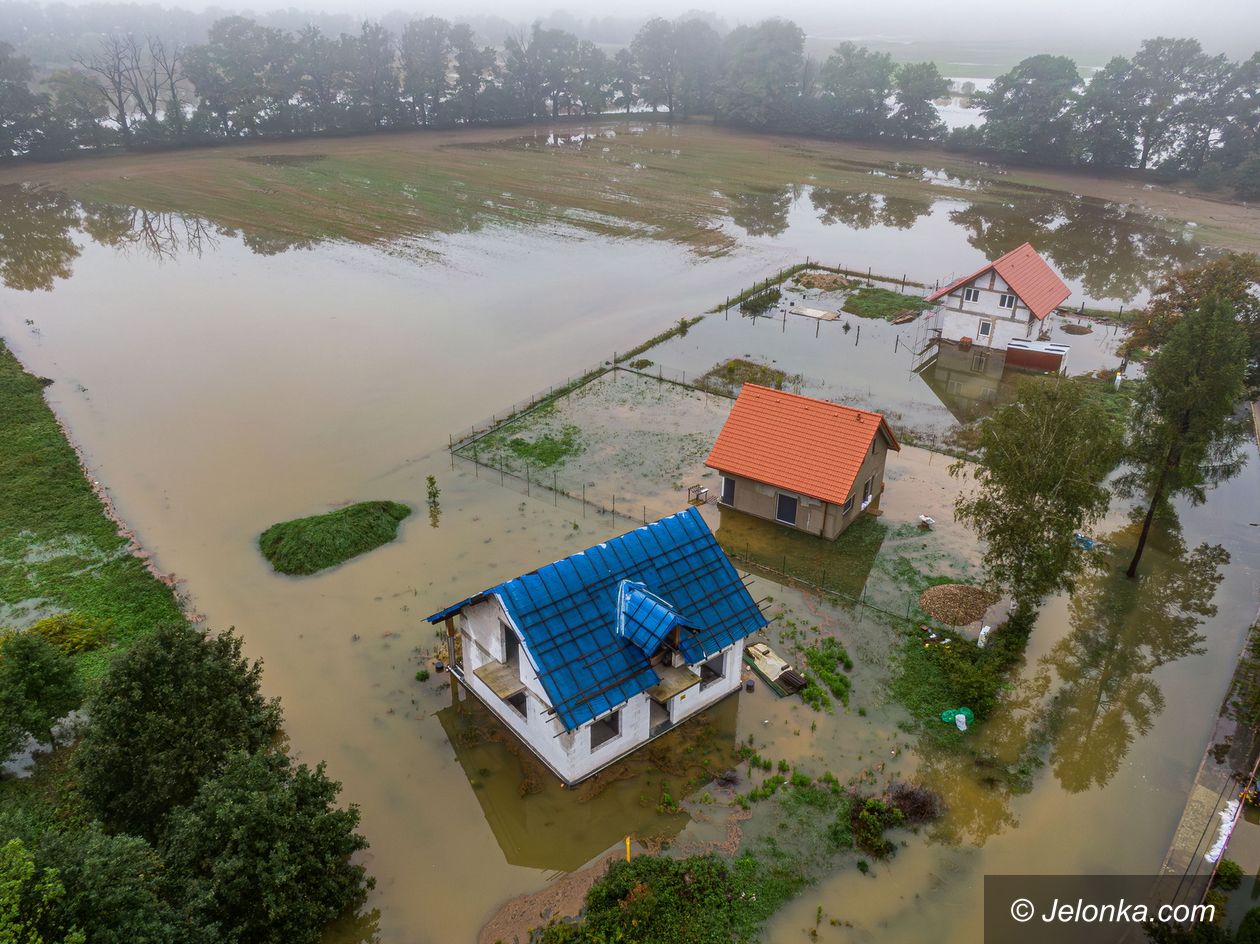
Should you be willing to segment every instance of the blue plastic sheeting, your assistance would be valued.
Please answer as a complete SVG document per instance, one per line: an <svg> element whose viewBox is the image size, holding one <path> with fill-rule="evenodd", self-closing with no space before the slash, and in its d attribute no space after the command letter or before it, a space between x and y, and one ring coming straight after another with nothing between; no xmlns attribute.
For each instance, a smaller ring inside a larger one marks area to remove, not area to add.
<svg viewBox="0 0 1260 944"><path fill-rule="evenodd" d="M647 590L644 584L625 579L618 584L617 615L616 635L631 642L649 658L657 652L663 642L675 628L680 628L688 622L664 600Z"/></svg>
<svg viewBox="0 0 1260 944"><path fill-rule="evenodd" d="M482 592L427 618L436 623L474 602L496 595L523 637L525 647L551 703L567 731L577 729L659 682L649 658L674 628L680 629L680 648L688 664L698 664L768 623L696 508L690 508ZM631 609L623 623L622 582L634 584L626 593ZM629 629L625 634L617 632L620 623Z"/></svg>

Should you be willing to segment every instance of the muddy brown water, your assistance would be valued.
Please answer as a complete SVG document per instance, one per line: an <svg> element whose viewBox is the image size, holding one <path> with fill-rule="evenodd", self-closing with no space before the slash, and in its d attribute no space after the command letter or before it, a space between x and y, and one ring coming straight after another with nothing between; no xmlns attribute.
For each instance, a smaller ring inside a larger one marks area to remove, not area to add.
<svg viewBox="0 0 1260 944"><path fill-rule="evenodd" d="M454 716L441 678L414 681L436 639L421 617L456 598L617 533L630 524L499 486L448 459L447 434L634 344L805 254L930 280L978 266L994 243L1062 230L1053 240L1079 301L1130 297L1168 262L1194 256L1174 227L1164 243L1148 237L1168 226L1105 207L1107 241L1129 253L1092 252L1091 232L1063 207L1031 202L999 220L973 218L964 196L872 220L806 188L783 195L748 194L745 211L721 223L739 234L738 250L706 261L672 245L500 227L443 239L441 258L333 243L264 255L195 221L170 218L124 242L97 243L79 205L10 188L0 193L0 331L30 370L55 380L48 394L123 514L164 569L179 574L195 608L215 627L235 626L265 665L266 691L282 698L292 749L305 761L322 759L362 811L377 914L333 937L352 942L375 928L384 942L469 941L498 904L602 853L627 830L697 849L725 833L707 817L703 785L682 794L684 813L656 812L665 774L645 768L592 798L558 792L552 784L521 797L530 774L501 742L451 735L476 721ZM1050 601L1034 636L1020 699L975 738L975 745L1013 763L1038 725L1050 730L1049 760L1024 794L996 785L983 768L921 743L898 727L908 719L881 693L891 636L887 625L758 580L758 590L844 636L858 662L852 710L825 717L759 690L722 705L704 735L714 764L751 735L764 753L847 777L881 761L943 790L951 813L865 877L846 862L773 920L766 940L798 941L819 907L853 927L821 926L821 940L978 940L981 875L997 871L1154 870L1160 863L1256 600L1258 474L1254 454L1242 476L1182 515L1180 540L1162 539L1149 554L1152 573L1175 572L1200 540L1222 542L1234 555L1209 593L1216 613L1194 612L1187 629L1176 598L1157 611L1127 603L1103 619L1063 598ZM266 525L351 500L393 497L423 511L426 474L443 489L437 528L420 512L405 522L398 542L312 579L273 575L252 543ZM832 358L798 327L796 343L771 324L732 326L713 318L669 350L679 366L706 369L724 355L772 350L781 367L815 377L821 390L896 391L879 358ZM941 463L909 449L891 467L886 519L894 525L949 504ZM948 409L926 386L897 405L906 423L943 421ZM1152 655L1144 629L1177 623L1178 645ZM951 554L968 555L968 539L944 522L938 538ZM684 740L662 763L690 782ZM1122 508L1103 531L1131 541ZM1141 263L1119 283L1114 273L1131 256Z"/></svg>

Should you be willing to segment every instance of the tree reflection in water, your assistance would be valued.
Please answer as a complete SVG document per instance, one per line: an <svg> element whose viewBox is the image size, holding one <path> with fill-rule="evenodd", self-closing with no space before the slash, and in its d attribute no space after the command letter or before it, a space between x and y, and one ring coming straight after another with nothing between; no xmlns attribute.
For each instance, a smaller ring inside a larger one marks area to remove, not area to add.
<svg viewBox="0 0 1260 944"><path fill-rule="evenodd" d="M1075 793L1108 784L1136 738L1149 732L1153 719L1164 709L1164 698L1152 674L1158 667L1203 651L1200 625L1217 613L1212 601L1230 555L1222 546L1204 544L1188 552L1175 521L1164 533L1157 566L1134 581L1125 577L1121 550L1103 556L1101 567L1080 582L1070 604L1071 631L1041 661L1041 672L1053 672L1059 682L1046 713L1051 768L1063 789Z"/></svg>

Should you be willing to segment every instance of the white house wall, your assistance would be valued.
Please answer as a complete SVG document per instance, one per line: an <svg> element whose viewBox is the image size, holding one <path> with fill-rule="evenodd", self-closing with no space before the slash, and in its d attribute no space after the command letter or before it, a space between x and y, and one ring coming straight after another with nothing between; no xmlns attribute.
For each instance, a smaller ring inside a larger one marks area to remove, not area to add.
<svg viewBox="0 0 1260 944"><path fill-rule="evenodd" d="M565 732L557 715L549 713L550 704L523 640L520 649L520 675L528 696L525 719L475 675L475 670L488 662L503 662L505 654L499 621L513 625L496 596L464 608L458 621L462 638L462 667L465 687L478 698L555 773L568 783L578 782L650 740L651 736L651 702L646 694L636 695L620 707L620 733L593 750L590 746L590 724L586 724L571 732ZM724 679L701 692L696 686L671 700L669 707L671 720L677 723L739 689L743 644L742 638L725 651Z"/></svg>
<svg viewBox="0 0 1260 944"><path fill-rule="evenodd" d="M573 731L564 731L558 716L548 712L551 705L529 655L529 650L496 596L462 610L459 622L465 687L479 699L560 778L574 784L651 740L651 701L643 692L621 706L621 733L591 751L591 728L588 723ZM489 662L504 662L504 644L499 622L510 625L520 641L520 678L528 695L524 718L477 677L474 670ZM725 678L700 692L697 686L673 698L669 705L670 719L676 723L713 704L740 687L740 667L743 656L743 639L726 650Z"/></svg>
<svg viewBox="0 0 1260 944"><path fill-rule="evenodd" d="M1034 337L1037 322L1027 305L1016 295L1014 309L1006 309L999 306L1002 294L1012 293L1007 283L995 272L989 271L981 274L968 282L958 286L940 300L945 309L941 325L943 339L955 341L967 336L977 345L1005 349L1011 339ZM993 321L993 329L987 337L980 334L981 320ZM978 301L964 301L964 292L968 287L979 291Z"/></svg>

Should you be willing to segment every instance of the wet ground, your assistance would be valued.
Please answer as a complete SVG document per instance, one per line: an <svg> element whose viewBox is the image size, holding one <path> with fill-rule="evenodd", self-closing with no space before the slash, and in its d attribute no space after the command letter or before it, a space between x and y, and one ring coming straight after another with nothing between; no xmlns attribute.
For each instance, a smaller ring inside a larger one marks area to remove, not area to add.
<svg viewBox="0 0 1260 944"><path fill-rule="evenodd" d="M550 789L519 794L528 774L501 744L468 745L440 677L414 681L438 640L420 618L447 602L627 529L631 523L500 485L446 455L448 435L642 340L805 255L932 280L977 266L1000 245L1039 240L1090 302L1124 298L1169 264L1195 255L1181 228L1121 208L1086 204L1037 192L1003 209L968 204L966 188L898 210L869 169L852 171L857 203L801 187L736 193L737 212L713 211L735 246L716 259L669 240L601 237L572 227L499 224L440 237L441 258L334 240L295 250L217 231L213 221L109 212L28 190L0 192L0 332L31 371L55 380L47 394L161 569L176 572L211 626L237 626L251 655L264 659L267 692L282 697L292 748L306 761L322 758L362 810L379 917L339 935L348 942L375 925L384 942L469 941L500 902L541 886L623 830L698 844L725 834L699 818L705 786L693 784L680 813L657 812L659 774L624 780L589 801ZM878 612L838 609L758 579L758 593L841 635L856 660L851 710L824 717L761 690L728 703L711 719L713 756L750 736L775 756L854 773L897 749L896 769L940 788L951 813L870 877L849 868L810 890L771 924L768 940L799 941L819 905L855 926L820 928L822 940L977 940L981 875L987 872L1158 868L1255 606L1260 530L1251 524L1259 478L1254 453L1242 476L1181 516L1181 537L1162 535L1148 555L1149 584L1173 587L1148 606L1111 577L1047 606L1033 638L1025 680L1010 709L978 733L972 745L1011 765L1048 732L1047 762L1018 793L972 756L945 752L903 730L910 719L882 693L893 630ZM907 428L948 426L952 408L912 375L894 328L870 320L846 334L839 323L751 321L714 315L651 358L676 369L706 370L727 356L756 355L812 379L812 390L884 408ZM410 517L396 542L314 578L286 578L272 573L253 544L262 527L349 500L392 498L422 507L427 474L441 485L439 518ZM891 464L884 523L895 534L925 509L949 506L938 468L916 469L909 452ZM1203 539L1223 543L1233 554L1205 609L1192 549ZM1121 546L1134 535L1120 506L1103 532ZM947 554L957 558L967 542L942 527Z"/></svg>

